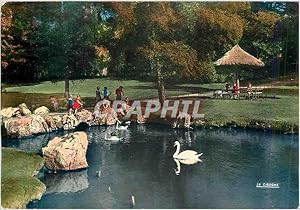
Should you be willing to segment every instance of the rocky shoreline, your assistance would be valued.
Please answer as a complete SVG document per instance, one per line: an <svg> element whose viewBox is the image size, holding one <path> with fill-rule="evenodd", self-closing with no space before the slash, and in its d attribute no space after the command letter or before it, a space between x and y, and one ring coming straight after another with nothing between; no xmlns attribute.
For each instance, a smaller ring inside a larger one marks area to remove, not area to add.
<svg viewBox="0 0 300 210"><path fill-rule="evenodd" d="M75 114L69 113L50 113L48 108L44 106L38 108L31 113L31 112L24 103L15 108L11 107L1 110L2 136L7 136L11 138L21 138L33 135L51 132L61 130L72 130L81 125L89 126L108 125L112 125L116 124L117 120L125 117L116 112L111 108L104 110L99 114L95 116L92 112L84 109ZM205 118L203 119L192 119L188 122L189 126L196 127L236 127L254 129L269 130L286 134L298 133L299 125L277 120L263 120L247 119L242 117L237 119L228 119L230 120ZM156 123L165 124L173 127L174 128L185 128L187 124L186 120L188 117L184 116L179 120L168 118L168 117L164 119L160 118L160 112L150 114L150 117L146 119L142 116L136 116L128 120L134 121L140 124L143 123ZM175 122L179 124L174 126Z"/></svg>
<svg viewBox="0 0 300 210"><path fill-rule="evenodd" d="M3 130L2 136L7 136L11 138L19 138L26 137L37 134L47 133L60 130L73 130L78 126L83 123L88 126L105 125L111 125L116 124L117 120L117 113L111 108L104 110L99 116L95 117L92 112L84 109L79 112L75 114L71 113L50 113L48 108L44 106L38 108L32 112L27 108L26 104L22 104L15 108L10 107L1 110L1 120L2 132Z"/></svg>

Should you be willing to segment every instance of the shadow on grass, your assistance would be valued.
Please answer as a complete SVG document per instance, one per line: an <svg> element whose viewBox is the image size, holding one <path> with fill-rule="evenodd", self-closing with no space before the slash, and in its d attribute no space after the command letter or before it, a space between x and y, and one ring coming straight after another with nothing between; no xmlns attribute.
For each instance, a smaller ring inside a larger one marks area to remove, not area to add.
<svg viewBox="0 0 300 210"><path fill-rule="evenodd" d="M203 93L215 90L215 89L206 88L198 87L186 87L174 85L165 85L165 89L168 91L188 92L193 93ZM153 86L126 86L129 87L132 89L147 90L155 90L157 89L155 85Z"/></svg>
<svg viewBox="0 0 300 210"><path fill-rule="evenodd" d="M176 90L189 92L194 93L202 93L214 91L215 89L208 88L198 87L185 87L179 86L173 85L175 86L166 86L166 89L169 90L173 91L173 90L175 91Z"/></svg>

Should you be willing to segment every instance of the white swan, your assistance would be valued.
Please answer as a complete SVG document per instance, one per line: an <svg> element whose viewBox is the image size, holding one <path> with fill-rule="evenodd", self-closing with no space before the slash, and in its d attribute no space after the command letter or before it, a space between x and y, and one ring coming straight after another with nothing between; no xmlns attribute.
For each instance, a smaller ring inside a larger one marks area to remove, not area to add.
<svg viewBox="0 0 300 210"><path fill-rule="evenodd" d="M174 147L177 146L177 148L174 154L173 153L173 158L176 159L181 160L179 161L185 164L193 164L199 161L202 161L199 158L203 153L198 154L198 153L192 150L186 150L180 153L179 154L180 148L180 144L177 140L174 144ZM184 163L185 162L187 163Z"/></svg>
<svg viewBox="0 0 300 210"><path fill-rule="evenodd" d="M117 124L116 129L119 130L127 130L129 125L123 126L118 125L120 124L120 121L117 121Z"/></svg>
<svg viewBox="0 0 300 210"><path fill-rule="evenodd" d="M110 136L108 139L107 134L106 132L105 135L104 139L110 141L120 141L124 138L123 137L111 136Z"/></svg>

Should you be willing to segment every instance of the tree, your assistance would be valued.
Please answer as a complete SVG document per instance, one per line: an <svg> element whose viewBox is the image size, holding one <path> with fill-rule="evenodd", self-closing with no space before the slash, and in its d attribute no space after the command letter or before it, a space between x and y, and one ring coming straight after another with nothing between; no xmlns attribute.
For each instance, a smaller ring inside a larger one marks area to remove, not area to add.
<svg viewBox="0 0 300 210"><path fill-rule="evenodd" d="M49 17L41 16L37 17L37 26L35 31L33 40L37 47L36 51L38 64L38 70L40 74L40 77L46 77L54 81L61 79L65 79L65 95L69 93L69 79L86 78L95 72L92 69L92 64L95 59L99 59L96 52L97 48L98 33L97 30L100 26L99 15L99 9L89 2L84 4L80 3L66 2L67 3L56 4L53 9L55 9L59 15L56 17Z"/></svg>
<svg viewBox="0 0 300 210"><path fill-rule="evenodd" d="M29 68L25 66L31 58L30 53L30 43L28 37L31 31L31 18L28 14L30 9L25 5L12 3L6 3L1 9L2 13L1 20L1 59L2 73L3 79L11 81L16 81L16 77L20 76L20 74L23 78L28 78L32 72L27 70Z"/></svg>
<svg viewBox="0 0 300 210"><path fill-rule="evenodd" d="M260 12L255 13L248 17L248 23L242 40L242 44L252 53L256 56L261 59L267 64L269 64L273 58L273 56L279 54L281 47L280 43L275 42L274 40L275 26L279 20L279 16L274 13L262 11L258 11Z"/></svg>
<svg viewBox="0 0 300 210"><path fill-rule="evenodd" d="M144 34L146 38L142 46L141 47L149 50L144 50L148 53L144 53L148 60L150 65L151 72L155 72L157 82L158 94L161 105L165 99L165 94L164 75L162 71L163 64L162 60L166 54L165 52L159 52L159 50L163 48L168 46L167 44L163 45L162 41L168 41L172 36L172 30L174 30L174 26L178 23L178 19L176 13L168 3L140 3L136 9L136 15L142 17L138 19L139 27L143 28ZM150 53L151 50L154 53ZM140 13L143 12L143 14ZM165 35L168 34L168 36Z"/></svg>
<svg viewBox="0 0 300 210"><path fill-rule="evenodd" d="M238 43L242 36L244 31L245 23L244 19L238 15L233 13L229 13L218 8L214 9L207 8L203 8L198 11L197 16L197 20L194 32L192 45L199 53L202 59L210 58L214 60L222 55L233 46Z"/></svg>

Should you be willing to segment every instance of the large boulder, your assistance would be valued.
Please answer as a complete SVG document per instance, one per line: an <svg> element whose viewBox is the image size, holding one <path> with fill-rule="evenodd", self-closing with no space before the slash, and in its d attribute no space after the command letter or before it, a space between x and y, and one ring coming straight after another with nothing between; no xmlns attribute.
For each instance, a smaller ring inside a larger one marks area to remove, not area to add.
<svg viewBox="0 0 300 210"><path fill-rule="evenodd" d="M108 107L108 108L101 111L95 116L94 120L94 124L97 125L111 125L116 124L117 120L118 120L116 111L110 107Z"/></svg>
<svg viewBox="0 0 300 210"><path fill-rule="evenodd" d="M56 137L48 142L48 145L42 149L43 156L45 161L45 165L48 169L56 171L57 170L73 170L80 169L88 167L88 164L86 160L86 153L88 145L87 135L83 132L75 132L66 135L62 137Z"/></svg>
<svg viewBox="0 0 300 210"><path fill-rule="evenodd" d="M16 113L21 109L17 108L9 107L8 108L2 109L0 112L0 114L3 120L6 119L10 118L16 115Z"/></svg>
<svg viewBox="0 0 300 210"><path fill-rule="evenodd" d="M89 124L87 125L91 125L93 122L94 118L93 113L87 110L84 109L82 110L81 111L76 113L75 116L79 121L79 123L83 122Z"/></svg>
<svg viewBox="0 0 300 210"><path fill-rule="evenodd" d="M49 113L49 109L45 106L42 106L38 108L33 111L33 113L37 115L44 116L48 114Z"/></svg>
<svg viewBox="0 0 300 210"><path fill-rule="evenodd" d="M22 114L25 115L31 115L32 113L31 112L25 103L23 103L18 106L20 109Z"/></svg>
<svg viewBox="0 0 300 210"><path fill-rule="evenodd" d="M48 126L50 131L54 131L58 129L58 128L53 117L48 115L49 116L45 116L44 118Z"/></svg>
<svg viewBox="0 0 300 210"><path fill-rule="evenodd" d="M79 125L80 122L78 120L73 114L65 114L64 116L63 114L62 121L61 120L63 127L64 130L68 130L75 129L75 127Z"/></svg>
<svg viewBox="0 0 300 210"><path fill-rule="evenodd" d="M14 117L9 119L5 122L5 126L7 133L8 136L13 137L22 137L29 136L35 134L47 132L49 131L49 128L46 122L41 116L37 115L28 115L30 116L18 117Z"/></svg>
<svg viewBox="0 0 300 210"><path fill-rule="evenodd" d="M94 115L94 119L93 123L90 124L94 125L111 125L116 124L118 115L116 111L112 108L110 106L110 101L106 100L104 100L99 102L95 105L93 115Z"/></svg>
<svg viewBox="0 0 300 210"><path fill-rule="evenodd" d="M51 117L53 118L51 119L53 119L55 123L57 128L59 129L63 128L63 126L62 117L59 115L55 115Z"/></svg>

